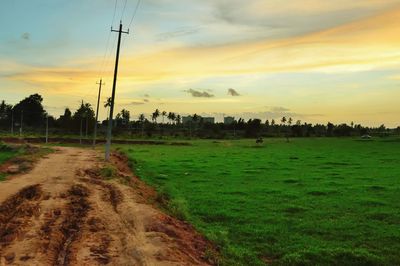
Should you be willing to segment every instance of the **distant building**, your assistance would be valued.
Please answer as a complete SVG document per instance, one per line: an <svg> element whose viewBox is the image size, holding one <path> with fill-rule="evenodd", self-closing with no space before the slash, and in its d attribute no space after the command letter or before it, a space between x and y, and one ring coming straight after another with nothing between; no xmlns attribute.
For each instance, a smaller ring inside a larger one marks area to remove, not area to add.
<svg viewBox="0 0 400 266"><path fill-rule="evenodd" d="M203 123L210 123L214 124L215 122L215 118L213 117L201 117L200 119L204 120L203 121Z"/></svg>
<svg viewBox="0 0 400 266"><path fill-rule="evenodd" d="M215 118L213 117L204 117L198 116L197 121L193 121L193 116L183 116L182 119L182 123L185 124L191 122L195 123L193 122L199 123L201 120L204 123L210 123L214 124L215 122Z"/></svg>
<svg viewBox="0 0 400 266"><path fill-rule="evenodd" d="M191 122L193 118L192 116L183 116L182 119L182 123L185 124Z"/></svg>
<svg viewBox="0 0 400 266"><path fill-rule="evenodd" d="M224 124L233 124L235 122L235 118L230 116L226 116L228 117L224 117Z"/></svg>

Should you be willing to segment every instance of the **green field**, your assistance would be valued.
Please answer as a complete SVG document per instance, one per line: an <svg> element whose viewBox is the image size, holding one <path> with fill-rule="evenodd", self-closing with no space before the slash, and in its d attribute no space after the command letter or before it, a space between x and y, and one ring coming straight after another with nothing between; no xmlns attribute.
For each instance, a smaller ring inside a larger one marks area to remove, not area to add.
<svg viewBox="0 0 400 266"><path fill-rule="evenodd" d="M283 140L267 140L263 147L258 147L251 141L195 141L192 146L152 145L122 146L134 165L137 175L150 184L160 189L162 195L168 194L170 198L170 211L194 224L196 228L220 247L224 263L230 265L261 265L266 262L285 265L400 265L400 141L391 139L385 140L363 141L352 139L323 139L293 139L289 144Z"/></svg>

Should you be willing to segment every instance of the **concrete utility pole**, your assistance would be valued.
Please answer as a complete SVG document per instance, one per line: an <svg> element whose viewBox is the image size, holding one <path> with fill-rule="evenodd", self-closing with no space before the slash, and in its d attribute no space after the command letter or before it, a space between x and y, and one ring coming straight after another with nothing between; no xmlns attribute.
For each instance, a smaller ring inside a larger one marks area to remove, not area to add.
<svg viewBox="0 0 400 266"><path fill-rule="evenodd" d="M83 135L82 131L83 123L83 114L81 113L80 119L81 117L80 124L80 145L82 145L82 139ZM83 107L83 101L82 99L81 108Z"/></svg>
<svg viewBox="0 0 400 266"><path fill-rule="evenodd" d="M15 134L14 133L14 107L12 110L11 125L11 135Z"/></svg>
<svg viewBox="0 0 400 266"><path fill-rule="evenodd" d="M86 134L85 132L85 137L87 140L88 136L88 113L86 109L86 132L85 130Z"/></svg>
<svg viewBox="0 0 400 266"><path fill-rule="evenodd" d="M23 110L21 110L21 114L20 129L20 138L22 136L23 128Z"/></svg>
<svg viewBox="0 0 400 266"><path fill-rule="evenodd" d="M82 127L83 121L82 116L81 114L80 127L80 145L82 145Z"/></svg>
<svg viewBox="0 0 400 266"><path fill-rule="evenodd" d="M129 34L129 30L126 32L122 31L122 21L120 22L119 31L111 29L112 32L119 32L118 39L115 67L113 84L111 102L109 119L108 124L107 138L105 156L105 160L108 161L110 160L111 140L112 136L113 116L114 107L115 95L116 86L118 70L119 57L121 40L121 35L122 33Z"/></svg>
<svg viewBox="0 0 400 266"><path fill-rule="evenodd" d="M98 100L97 103L96 117L95 121L94 130L93 144L93 148L95 148L96 144L97 132L98 116L99 112L99 108L101 93L102 85L104 85L106 84L102 82L102 79L100 79L100 82L95 84L99 84Z"/></svg>
<svg viewBox="0 0 400 266"><path fill-rule="evenodd" d="M46 115L46 144L48 144L48 131L49 133L48 126L49 126L48 121L48 115Z"/></svg>

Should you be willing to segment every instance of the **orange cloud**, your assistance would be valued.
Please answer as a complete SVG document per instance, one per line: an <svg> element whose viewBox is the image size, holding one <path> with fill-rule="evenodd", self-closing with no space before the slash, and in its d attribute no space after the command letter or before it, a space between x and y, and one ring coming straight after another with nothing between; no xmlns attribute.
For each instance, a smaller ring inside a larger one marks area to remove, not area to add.
<svg viewBox="0 0 400 266"><path fill-rule="evenodd" d="M157 82L161 80L183 78L199 78L212 76L257 73L290 72L297 71L353 71L384 67L399 63L400 53L398 49L400 45L400 8L377 16L323 31L302 36L273 41L257 41L223 45L188 47L184 47L146 54L137 56L121 57L120 76L122 83L140 83ZM71 89L70 85L76 85L86 82L93 83L97 78L98 73L91 67L101 64L97 60L86 60L86 65L79 59L79 68L36 68L25 70L9 76L10 79L40 84L57 85L62 90Z"/></svg>

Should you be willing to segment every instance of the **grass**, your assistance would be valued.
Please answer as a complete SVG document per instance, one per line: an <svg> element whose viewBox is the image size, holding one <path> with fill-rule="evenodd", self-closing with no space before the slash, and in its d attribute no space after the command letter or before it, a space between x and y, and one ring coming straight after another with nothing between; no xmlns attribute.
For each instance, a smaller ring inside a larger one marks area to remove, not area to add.
<svg viewBox="0 0 400 266"><path fill-rule="evenodd" d="M19 153L14 149L11 148L4 144L0 142L0 164L1 164L10 159L16 155Z"/></svg>
<svg viewBox="0 0 400 266"><path fill-rule="evenodd" d="M153 145L121 146L130 159L138 176L149 184L158 188L163 198L167 199L171 213L194 224L196 228L219 247L226 265L261 265L270 263L276 265L400 265L400 200L400 141L359 141L351 139L295 139L288 143L283 140L267 140L264 146L259 147L252 141L195 141L192 146Z"/></svg>
<svg viewBox="0 0 400 266"><path fill-rule="evenodd" d="M9 146L0 142L0 165L9 160L14 165L18 166L17 172L20 173L28 171L32 169L34 162L54 151L48 147L36 147L27 145ZM0 172L0 181L6 180L6 173Z"/></svg>

